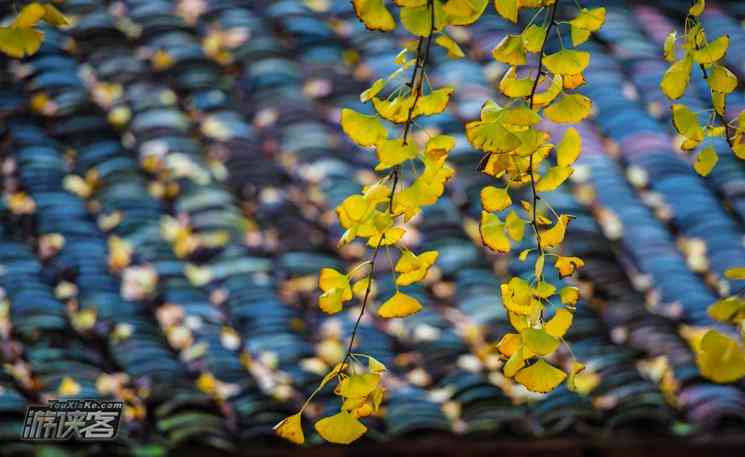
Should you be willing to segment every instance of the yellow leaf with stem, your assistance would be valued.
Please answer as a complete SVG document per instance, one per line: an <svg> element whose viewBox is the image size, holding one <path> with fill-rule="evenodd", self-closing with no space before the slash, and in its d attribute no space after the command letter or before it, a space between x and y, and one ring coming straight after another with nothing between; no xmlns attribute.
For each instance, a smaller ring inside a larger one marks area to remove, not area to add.
<svg viewBox="0 0 745 457"><path fill-rule="evenodd" d="M516 24L518 18L518 14L520 9L520 0L495 0L494 3L496 10L500 16Z"/></svg>
<svg viewBox="0 0 745 457"><path fill-rule="evenodd" d="M705 0L696 0L694 4L689 8L689 14L692 16L698 16L702 14L704 10L705 6Z"/></svg>
<svg viewBox="0 0 745 457"><path fill-rule="evenodd" d="M707 81L712 91L728 94L734 91L737 87L738 81L736 75L724 66L719 64L713 64L709 70Z"/></svg>
<svg viewBox="0 0 745 457"><path fill-rule="evenodd" d="M352 0L355 13L360 20L369 29L387 32L393 30L396 26L395 21L389 10L386 8L384 0Z"/></svg>
<svg viewBox="0 0 745 457"><path fill-rule="evenodd" d="M411 296L397 291L393 296L379 307L377 312L380 317L385 318L407 317L420 311L422 307L418 300Z"/></svg>
<svg viewBox="0 0 745 457"><path fill-rule="evenodd" d="M573 314L569 311L563 308L559 308L551 319L545 323L543 328L547 334L555 338L562 338L571 326L573 319Z"/></svg>
<svg viewBox="0 0 745 457"><path fill-rule="evenodd" d="M0 50L11 57L18 58L35 54L41 46L43 33L32 28L28 28L11 26L12 27L0 27Z"/></svg>
<svg viewBox="0 0 745 457"><path fill-rule="evenodd" d="M664 74L659 87L668 98L674 100L679 98L684 94L689 83L692 66L692 58L688 54L683 59L679 60L671 65Z"/></svg>
<svg viewBox="0 0 745 457"><path fill-rule="evenodd" d="M672 104L673 121L673 125L677 132L685 138L689 143L688 149L692 149L704 139L704 130L700 124L697 115L686 106L681 104Z"/></svg>
<svg viewBox="0 0 745 457"><path fill-rule="evenodd" d="M708 176L713 169L716 165L719 159L718 155L713 147L709 146L700 151L697 155L696 160L693 166L696 172L702 176Z"/></svg>
<svg viewBox="0 0 745 457"><path fill-rule="evenodd" d="M567 227L571 219L569 215L560 215L559 219L553 227L547 230L541 232L541 236L540 237L543 248L552 248L558 246L564 239Z"/></svg>
<svg viewBox="0 0 745 457"><path fill-rule="evenodd" d="M422 115L427 116L438 114L444 111L448 104L454 90L454 88L448 86L432 90L429 94L420 97L416 102L412 116L415 117Z"/></svg>
<svg viewBox="0 0 745 457"><path fill-rule="evenodd" d="M341 125L344 132L352 141L361 146L367 147L373 146L383 139L387 138L387 131L377 116L361 114L353 110L345 108L341 114Z"/></svg>
<svg viewBox="0 0 745 457"><path fill-rule="evenodd" d="M368 428L347 411L341 411L335 415L324 418L315 423L315 428L319 435L327 441L336 444L349 444L364 435Z"/></svg>
<svg viewBox="0 0 745 457"><path fill-rule="evenodd" d="M431 267L437 260L439 253L436 251L429 251L416 255L409 250L405 250L399 259L395 266L395 271L401 274L396 280L396 284L400 286L406 286L422 280L424 278Z"/></svg>
<svg viewBox="0 0 745 457"><path fill-rule="evenodd" d="M583 267L584 263L582 259L578 257L569 257L559 256L556 261L554 265L557 270L562 278L572 275L576 270Z"/></svg>
<svg viewBox="0 0 745 457"><path fill-rule="evenodd" d="M721 322L728 322L737 323L745 319L745 300L737 296L731 296L716 302L709 307L707 311L710 317Z"/></svg>
<svg viewBox="0 0 745 457"><path fill-rule="evenodd" d="M508 214L506 218L504 227L505 231L514 241L519 242L523 239L525 228L526 221L520 218L514 210Z"/></svg>
<svg viewBox="0 0 745 457"><path fill-rule="evenodd" d="M418 153L418 146L413 141L403 145L403 141L400 137L394 139L386 139L379 142L376 146L376 151L379 162L375 169L377 171L385 170L400 164L408 160L415 159Z"/></svg>
<svg viewBox="0 0 745 457"><path fill-rule="evenodd" d="M505 231L505 224L501 221L497 215L482 210L479 230L483 244L495 251L503 253L509 252L510 248L510 243Z"/></svg>
<svg viewBox="0 0 745 457"><path fill-rule="evenodd" d="M533 97L533 107L539 107L547 105L553 101L561 93L563 86L563 79L561 75L554 75L545 91L538 92L537 91Z"/></svg>
<svg viewBox="0 0 745 457"><path fill-rule="evenodd" d="M447 21L449 25L467 25L475 22L480 18L489 2L489 0L449 0L443 4L443 9L447 16Z"/></svg>
<svg viewBox="0 0 745 457"><path fill-rule="evenodd" d="M447 50L447 54L449 58L455 59L459 59L465 57L465 55L459 45L452 38L445 34L441 34L435 39L435 43Z"/></svg>
<svg viewBox="0 0 745 457"><path fill-rule="evenodd" d="M581 150L581 138L575 128L569 128L566 132L563 138L557 147L556 153L557 159L557 164L561 167L566 167L571 165L576 161L580 154Z"/></svg>
<svg viewBox="0 0 745 457"><path fill-rule="evenodd" d="M439 1L430 3L434 10L433 12L429 3L416 7L402 7L400 12L401 22L406 30L413 35L424 37L428 37L432 31L437 32L441 31L447 24L447 15L444 10L441 3ZM434 28L432 22L434 16Z"/></svg>
<svg viewBox="0 0 745 457"><path fill-rule="evenodd" d="M526 97L530 95L534 81L528 78L522 79L518 79L516 75L516 70L514 66L511 66L505 73L499 83L499 90L506 96L511 98Z"/></svg>
<svg viewBox="0 0 745 457"><path fill-rule="evenodd" d="M562 49L562 50L544 57L543 62L547 69L554 74L563 75L573 75L583 72L590 62L590 53L585 51L581 51L570 49Z"/></svg>
<svg viewBox="0 0 745 457"><path fill-rule="evenodd" d="M511 205L512 201L508 192L507 189L494 187L495 186L486 186L481 190L480 194L483 210L491 212L495 212L503 210Z"/></svg>
<svg viewBox="0 0 745 457"><path fill-rule="evenodd" d="M502 39L492 51L492 55L495 60L511 65L523 65L527 63L526 56L526 51L522 37L519 35L507 35Z"/></svg>
<svg viewBox="0 0 745 457"><path fill-rule="evenodd" d="M533 297L532 290L528 282L518 277L512 277L508 283L500 286L503 304L505 308L513 313L526 316L531 314L534 310L532 301Z"/></svg>
<svg viewBox="0 0 745 457"><path fill-rule="evenodd" d="M552 191L559 187L567 178L573 174L574 170L572 167L566 166L557 166L549 169L545 176L542 177L537 183L535 187L537 192L547 192Z"/></svg>
<svg viewBox="0 0 745 457"><path fill-rule="evenodd" d="M676 47L677 37L677 32L673 31L668 34L665 40L663 47L665 60L671 63L675 61L677 57Z"/></svg>
<svg viewBox="0 0 745 457"><path fill-rule="evenodd" d="M532 24L525 29L521 34L524 46L527 51L533 53L541 52L540 51L546 38L546 28L535 24Z"/></svg>
<svg viewBox="0 0 745 457"><path fill-rule="evenodd" d="M367 89L360 94L360 101L364 103L368 101L380 93L385 86L386 82L386 79L378 79Z"/></svg>
<svg viewBox="0 0 745 457"><path fill-rule="evenodd" d="M528 367L521 369L515 376L515 380L531 391L541 393L546 393L554 389L566 378L566 374L562 371L554 367L541 358L538 361Z"/></svg>
<svg viewBox="0 0 745 457"><path fill-rule="evenodd" d="M725 56L729 45L729 38L726 34L719 37L702 48L694 51L693 56L694 60L700 64L711 64L717 62Z"/></svg>
<svg viewBox="0 0 745 457"><path fill-rule="evenodd" d="M556 123L577 123L584 119L590 114L592 107L592 101L583 94L573 94L563 95L560 99L544 109L545 116Z"/></svg>
<svg viewBox="0 0 745 457"><path fill-rule="evenodd" d="M745 349L735 340L714 330L709 330L704 336L701 341L696 356L696 361L700 371L703 376L715 382L722 383L733 382L745 376Z"/></svg>
<svg viewBox="0 0 745 457"><path fill-rule="evenodd" d="M297 413L287 417L274 426L273 429L277 435L296 444L303 444L305 441L304 435L301 423L301 413Z"/></svg>
<svg viewBox="0 0 745 457"><path fill-rule="evenodd" d="M524 345L533 352L538 355L545 356L554 352L560 346L560 340L552 336L543 329L527 328L521 331L521 337Z"/></svg>
<svg viewBox="0 0 745 457"><path fill-rule="evenodd" d="M43 18L45 14L45 10L43 6L34 2L23 7L14 21L14 26L24 28L28 28L34 26L37 22Z"/></svg>

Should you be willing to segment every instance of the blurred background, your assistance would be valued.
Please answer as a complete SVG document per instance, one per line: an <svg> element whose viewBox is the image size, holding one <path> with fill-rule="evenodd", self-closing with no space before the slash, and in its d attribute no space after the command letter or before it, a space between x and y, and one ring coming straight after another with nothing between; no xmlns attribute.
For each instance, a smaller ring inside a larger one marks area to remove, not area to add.
<svg viewBox="0 0 745 457"><path fill-rule="evenodd" d="M40 53L20 61L0 57L0 156L3 199L0 214L0 454L45 455L209 455L227 452L275 456L295 449L272 434L272 426L295 410L344 353L358 307L328 317L317 308L317 273L323 267L345 269L366 255L362 244L336 248L341 231L332 208L373 178L374 155L351 144L337 124L342 106L367 111L358 94L394 69L394 58L411 38L403 30L388 34L366 31L347 0L124 0L68 0L54 3L73 23L62 30L47 28ZM457 89L448 111L421 121L421 126L459 138L449 160L457 171L443 198L414 221L406 242L419 250L438 249L441 256L424 285L410 288L425 310L407 319L382 322L368 316L362 321L358 345L387 365L385 416L366 420L368 435L350 448L326 447L298 450L309 455L427 454L432 455L678 455L695 452L732 456L744 450L745 382L717 385L700 377L687 340L699 327L715 325L705 311L710 304L744 285L722 279L725 269L745 265L745 164L734 157L723 139L709 139L721 158L709 178L697 176L672 129L669 103L657 86L667 66L662 53L663 40L685 17L689 1L593 1L581 5L607 7L606 25L583 48L593 53L582 91L593 99L596 113L578 127L584 147L572 180L549 197L556 211L576 215L567 234L567 253L583 257L586 265L576 282L583 293L568 340L577 358L587 364L576 394L562 387L547 395L533 394L502 376L497 355L484 356L484 344L498 340L509 328L499 294L499 282L526 269L516 256L495 256L478 246L479 190L494 181L476 170L481 157L465 140L462 124L477 117L484 99L501 100L495 85L506 69L489 54L503 36L521 29L499 18L491 5L477 25L449 31L468 55L461 61L446 60L443 48L433 48L429 78ZM46 445L18 441L26 407L56 398L108 398L125 402L118 438L111 443ZM730 35L726 66L745 78L745 2L708 2L702 21L709 36ZM701 110L709 103L706 83L697 73L683 103ZM328 391L316 397L305 416L317 419L338 409L337 397ZM376 273L381 297L393 290L388 264ZM745 109L745 95L740 88L728 98L733 114ZM1 1L0 11L9 21L24 2ZM323 442L307 425L306 438L311 445Z"/></svg>

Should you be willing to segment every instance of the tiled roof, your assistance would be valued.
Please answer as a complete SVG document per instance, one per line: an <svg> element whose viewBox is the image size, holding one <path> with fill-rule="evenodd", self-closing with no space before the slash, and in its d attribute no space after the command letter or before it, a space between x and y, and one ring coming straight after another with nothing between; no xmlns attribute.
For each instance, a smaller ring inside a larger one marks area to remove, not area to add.
<svg viewBox="0 0 745 457"><path fill-rule="evenodd" d="M364 110L357 97L373 80L390 72L405 35L368 32L356 19L348 1L132 0L117 1L67 0L59 8L75 20L68 30L47 29L41 52L21 62L0 61L0 97L2 178L5 195L29 195L36 207L14 212L8 199L0 203L0 295L9 306L0 308L0 440L16 441L25 407L65 393L77 398L124 398L131 409L118 438L123 445L196 443L222 449L274 439L271 427L303 402L347 341L358 309L327 317L316 306L315 276L322 266L347 267L360 258L360 247L336 248L341 233L331 210L369 178L373 157L345 139L337 124L340 106ZM653 2L602 1L609 11L606 25L586 47L593 55L582 91L594 100L596 114L578 127L584 145L576 179L549 197L554 209L577 216L569 227L567 249L587 263L577 283L584 292L567 342L600 382L586 397L561 388L545 396L532 395L501 377L498 360L483 356L483 342L497 340L509 329L498 288L507 274L524 274L524 263L486 253L468 236L480 210L478 192L492 179L476 171L481 156L465 142L462 123L475 117L485 98L499 98L494 84L505 68L491 60L490 49L511 27L491 10L477 25L456 35L471 58L453 62L434 49L430 79L457 87L449 111L421 123L460 138L450 160L458 171L444 198L413 224L412 240L419 250L439 249L437 271L425 286L411 288L426 309L402 321L362 320L358 344L389 367L384 417L369 420L368 440L387 442L430 433L493 438L596 438L626 432L642 436L696 436L745 432L745 383L718 385L701 378L683 334L692 327L718 325L705 314L708 305L740 284L722 281L724 270L745 264L745 164L734 157L723 140L707 140L719 152L719 164L707 179L700 178L676 148L668 104L657 85L666 67L660 48L667 32L679 23L689 2L668 0ZM745 77L745 7L734 2L708 5L702 21L710 35L730 34L727 66ZM163 229L165 220L190 227L202 244L185 255ZM130 265L109 265L112 236L131 245ZM708 103L706 82L696 77L684 103L700 109ZM307 413L316 418L338 407L332 393L322 394ZM224 401L204 394L205 372L217 379ZM740 90L729 97L732 114L745 108L745 97ZM382 297L392 288L386 266L378 274ZM86 312L96 311L95 325L85 325ZM152 292L146 282L158 277ZM7 16L12 2L2 2Z"/></svg>

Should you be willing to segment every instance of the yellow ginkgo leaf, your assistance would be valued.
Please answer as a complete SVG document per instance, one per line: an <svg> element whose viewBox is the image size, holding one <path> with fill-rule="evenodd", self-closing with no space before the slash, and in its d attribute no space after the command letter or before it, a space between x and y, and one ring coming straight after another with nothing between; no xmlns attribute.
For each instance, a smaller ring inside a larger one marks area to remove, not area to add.
<svg viewBox="0 0 745 457"><path fill-rule="evenodd" d="M451 96L455 89L451 87L443 87L432 91L425 96L421 96L416 102L412 116L415 117L421 115L428 116L438 114L444 111L448 104Z"/></svg>
<svg viewBox="0 0 745 457"><path fill-rule="evenodd" d="M507 215L505 222L504 230L513 240L518 242L521 241L524 235L526 221L520 218L514 210Z"/></svg>
<svg viewBox="0 0 745 457"><path fill-rule="evenodd" d="M689 83L692 66L692 58L689 56L686 57L672 64L666 71L663 76L660 87L664 94L670 99L674 100L679 98L684 94Z"/></svg>
<svg viewBox="0 0 745 457"><path fill-rule="evenodd" d="M570 21L570 25L577 27L593 32L598 31L604 24L606 17L606 10L603 6L589 10L584 7L575 18Z"/></svg>
<svg viewBox="0 0 745 457"><path fill-rule="evenodd" d="M523 344L531 351L538 355L545 356L554 352L560 346L560 340L552 336L543 329L526 328L520 332Z"/></svg>
<svg viewBox="0 0 745 457"><path fill-rule="evenodd" d="M526 97L530 95L533 85L533 81L527 78L523 79L518 79L516 75L516 71L514 66L511 66L505 73L499 83L499 90L506 96L511 98Z"/></svg>
<svg viewBox="0 0 745 457"><path fill-rule="evenodd" d="M481 190L480 194L483 210L490 212L495 212L503 210L511 205L512 201L508 192L507 189L494 187L495 186L486 186Z"/></svg>
<svg viewBox="0 0 745 457"><path fill-rule="evenodd" d="M544 91L536 92L533 98L533 106L538 107L547 105L553 101L561 92L563 87L563 79L561 75L555 75L550 81L548 88Z"/></svg>
<svg viewBox="0 0 745 457"><path fill-rule="evenodd" d="M535 187L537 192L547 192L552 191L559 187L567 178L573 174L574 170L572 167L566 166L551 167L546 174L538 181Z"/></svg>
<svg viewBox="0 0 745 457"><path fill-rule="evenodd" d="M562 371L554 367L542 359L540 359L530 366L522 369L515 375L515 380L531 391L541 393L546 393L554 389L566 378L566 374Z"/></svg>
<svg viewBox="0 0 745 457"><path fill-rule="evenodd" d="M504 356L509 357L522 345L522 340L520 334L512 333L506 333L496 345L496 349Z"/></svg>
<svg viewBox="0 0 745 457"><path fill-rule="evenodd" d="M532 53L536 53L540 51L546 38L546 28L535 24L530 24L521 34L524 46L527 51Z"/></svg>
<svg viewBox="0 0 745 457"><path fill-rule="evenodd" d="M29 28L33 26L45 16L45 10L43 6L34 2L23 7L14 21L14 26L22 28Z"/></svg>
<svg viewBox="0 0 745 457"><path fill-rule="evenodd" d="M425 154L433 160L440 160L444 157L446 157L450 150L455 146L456 140L454 137L447 135L436 135L428 140L425 146Z"/></svg>
<svg viewBox="0 0 745 457"><path fill-rule="evenodd" d="M414 35L422 37L428 37L431 31L440 32L447 24L447 14L443 11L441 2L432 2L416 7L402 7L400 12L401 22L406 30ZM434 27L431 21L434 16ZM430 4L434 8L434 12L430 8Z"/></svg>
<svg viewBox="0 0 745 457"><path fill-rule="evenodd" d="M728 69L725 66L717 64L713 64L709 70L707 81L712 91L728 94L732 92L736 89L738 82L737 77Z"/></svg>
<svg viewBox="0 0 745 457"><path fill-rule="evenodd" d="M515 374L525 366L525 360L524 349L522 346L515 350L512 354L503 367L503 373L506 377L511 378L515 376Z"/></svg>
<svg viewBox="0 0 745 457"><path fill-rule="evenodd" d="M709 146L700 151L697 156L695 162L693 166L696 172L702 176L708 176L713 169L716 165L719 159L718 155L713 147Z"/></svg>
<svg viewBox="0 0 745 457"><path fill-rule="evenodd" d="M563 95L560 99L544 109L545 116L556 123L577 123L584 119L589 115L592 108L592 101L583 94L573 94Z"/></svg>
<svg viewBox="0 0 745 457"><path fill-rule="evenodd" d="M384 100L377 97L373 97L372 100L373 105L379 116L396 124L402 124L406 122L411 118L412 120L416 117L414 113L411 109L414 103L415 97L409 96L398 96L389 100Z"/></svg>
<svg viewBox="0 0 745 457"><path fill-rule="evenodd" d="M497 215L490 213L486 211L482 211L481 215L481 219L479 227L482 243L491 249L498 252L505 253L509 252L510 248L510 243L505 231L505 224L501 221Z"/></svg>
<svg viewBox="0 0 745 457"><path fill-rule="evenodd" d="M729 44L729 38L726 34L719 37L702 48L694 51L693 56L694 60L700 64L711 64L718 61L724 57L727 51Z"/></svg>
<svg viewBox="0 0 745 457"><path fill-rule="evenodd" d="M346 411L341 411L335 415L324 418L315 423L314 427L321 437L329 442L337 444L349 444L362 436L367 431L367 427L351 414Z"/></svg>
<svg viewBox="0 0 745 457"><path fill-rule="evenodd" d="M484 11L490 0L447 0L443 6L443 10L447 15L448 25L467 25L477 21Z"/></svg>
<svg viewBox="0 0 745 457"><path fill-rule="evenodd" d="M576 47L582 44L588 40L591 35L591 31L577 26L571 25L570 30L570 34L572 45Z"/></svg>
<svg viewBox="0 0 745 457"><path fill-rule="evenodd" d="M369 277L366 277L354 283L352 290L354 295L359 298L363 298L366 292L369 284L371 290L370 293L374 297L376 294L376 282Z"/></svg>
<svg viewBox="0 0 745 457"><path fill-rule="evenodd" d="M745 349L735 340L714 330L709 330L704 336L701 341L696 356L697 364L702 375L707 378L715 382L722 383L733 382L745 376Z"/></svg>
<svg viewBox="0 0 745 457"><path fill-rule="evenodd" d="M496 9L499 15L508 20L516 24L518 17L518 13L520 9L520 0L495 0L494 3Z"/></svg>
<svg viewBox="0 0 745 457"><path fill-rule="evenodd" d="M673 121L673 125L678 133L691 143L690 149L694 147L704 139L704 130L700 124L697 115L685 105L679 104L672 104Z"/></svg>
<svg viewBox="0 0 745 457"><path fill-rule="evenodd" d="M409 160L416 158L418 153L418 148L415 142L410 142L404 145L401 138L386 139L379 142L376 147L376 151L379 163L375 168L376 171L387 169Z"/></svg>
<svg viewBox="0 0 745 457"><path fill-rule="evenodd" d="M342 289L344 299L348 300L352 298L351 288L349 282L349 277L331 268L323 268L320 273L319 280L319 286L323 292L336 288Z"/></svg>
<svg viewBox="0 0 745 457"><path fill-rule="evenodd" d="M368 147L376 144L387 137L387 132L381 121L375 115L367 115L361 114L353 110L345 108L341 114L341 125L343 130L352 141L361 146Z"/></svg>
<svg viewBox="0 0 745 457"><path fill-rule="evenodd" d="M559 256L555 262L554 266L558 271L562 278L572 275L577 269L584 267L584 263L582 259L578 257L569 257Z"/></svg>
<svg viewBox="0 0 745 457"><path fill-rule="evenodd" d="M37 52L41 45L43 37L43 33L32 28L28 28L11 26L12 27L0 27L0 51L14 58L21 58L25 56L33 55Z"/></svg>
<svg viewBox="0 0 745 457"><path fill-rule="evenodd" d="M672 30L667 36L664 42L663 48L665 60L672 63L676 60L677 56L676 48L677 36L677 32Z"/></svg>
<svg viewBox="0 0 745 457"><path fill-rule="evenodd" d="M371 373L363 373L344 378L340 385L339 392L342 397L348 398L365 397L376 389L380 382L381 377L379 374Z"/></svg>
<svg viewBox="0 0 745 457"><path fill-rule="evenodd" d="M560 214L559 219L553 227L547 230L541 232L541 243L544 248L550 248L558 246L563 240L565 236L567 227L571 219L570 216Z"/></svg>
<svg viewBox="0 0 745 457"><path fill-rule="evenodd" d="M495 60L511 65L523 65L527 63L526 56L526 50L521 35L507 35L502 39L492 51L492 55Z"/></svg>
<svg viewBox="0 0 745 457"><path fill-rule="evenodd" d="M368 371L374 374L379 374L387 370L386 366L383 363L371 356L367 355L368 359Z"/></svg>
<svg viewBox="0 0 745 457"><path fill-rule="evenodd" d="M496 153L512 151L521 145L521 141L516 135L509 131L498 122L478 121L474 121L466 124L466 135L469 142L474 148L487 152L492 152Z"/></svg>
<svg viewBox="0 0 745 457"><path fill-rule="evenodd" d="M536 112L525 105L521 105L502 109L500 113L502 123L513 126L523 127L527 127L535 125L539 123L541 119L539 115Z"/></svg>
<svg viewBox="0 0 745 457"><path fill-rule="evenodd" d="M428 251L418 255L413 254L411 251L405 250L399 259L394 270L400 274L396 280L396 284L400 286L410 285L423 279L431 267L437 259L439 254L437 251Z"/></svg>
<svg viewBox="0 0 745 457"><path fill-rule="evenodd" d="M367 89L360 94L360 101L364 103L368 101L380 93L381 90L385 87L386 81L385 79L378 79Z"/></svg>
<svg viewBox="0 0 745 457"><path fill-rule="evenodd" d="M563 308L559 308L551 319L545 323L543 329L549 335L555 338L562 338L571 326L573 319L573 314L569 311Z"/></svg>
<svg viewBox="0 0 745 457"><path fill-rule="evenodd" d="M368 29L387 32L393 30L396 26L395 21L389 10L386 8L384 0L352 0L355 13L358 17Z"/></svg>
<svg viewBox="0 0 745 457"><path fill-rule="evenodd" d="M530 315L533 310L532 295L532 291L528 282L518 277L514 277L506 284L501 284L500 287L503 304L507 310L519 315L525 316ZM518 327L513 324L513 326Z"/></svg>
<svg viewBox="0 0 745 457"><path fill-rule="evenodd" d="M724 276L728 279L733 280L745 280L745 267L734 267L728 269L724 272Z"/></svg>
<svg viewBox="0 0 745 457"><path fill-rule="evenodd" d="M590 62L590 53L585 51L581 51L570 49L562 49L562 50L544 57L543 62L547 69L554 74L563 75L572 75L580 73L584 71Z"/></svg>
<svg viewBox="0 0 745 457"><path fill-rule="evenodd" d="M387 318L407 317L420 311L422 307L418 300L411 296L397 291L393 296L379 307L377 312L380 317Z"/></svg>
<svg viewBox="0 0 745 457"><path fill-rule="evenodd" d="M583 73L579 73L575 75L564 75L562 79L563 83L563 89L574 89L583 85L586 83Z"/></svg>
<svg viewBox="0 0 745 457"><path fill-rule="evenodd" d="M728 322L732 321L734 323L745 318L745 300L737 296L731 296L716 302L709 307L707 311L709 315L714 319L723 322Z"/></svg>
<svg viewBox="0 0 745 457"><path fill-rule="evenodd" d="M301 422L301 414L298 413L287 417L274 426L273 429L277 435L296 444L303 444L305 440Z"/></svg>
<svg viewBox="0 0 745 457"><path fill-rule="evenodd" d="M689 14L692 16L698 16L702 14L704 10L705 6L705 0L696 0L694 4L689 8Z"/></svg>
<svg viewBox="0 0 745 457"><path fill-rule="evenodd" d="M568 286L561 289L560 293L560 297L561 303L570 306L574 306L578 301L580 297L579 288L571 286Z"/></svg>
<svg viewBox="0 0 745 457"><path fill-rule="evenodd" d="M53 5L49 3L43 4L44 12L43 20L51 25L58 27L62 26L69 25L69 20Z"/></svg>
<svg viewBox="0 0 745 457"><path fill-rule="evenodd" d="M569 128L566 132L563 138L557 147L556 151L557 161L557 165L561 167L567 167L573 164L579 156L581 151L581 138L575 128Z"/></svg>
<svg viewBox="0 0 745 457"><path fill-rule="evenodd" d="M442 34L435 39L435 43L447 50L447 54L449 58L455 59L459 59L465 57L465 55L459 45L451 38L448 35Z"/></svg>

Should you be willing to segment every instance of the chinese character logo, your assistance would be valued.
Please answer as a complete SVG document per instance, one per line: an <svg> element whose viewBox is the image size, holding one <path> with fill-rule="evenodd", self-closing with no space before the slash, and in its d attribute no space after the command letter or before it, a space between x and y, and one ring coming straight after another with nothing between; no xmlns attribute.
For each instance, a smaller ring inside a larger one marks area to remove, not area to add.
<svg viewBox="0 0 745 457"><path fill-rule="evenodd" d="M123 405L122 401L111 401L80 399L73 400L61 400L50 402L49 406L31 406L27 409L21 438L25 440L44 441L60 441L72 439L83 441L102 441L114 439L117 433Z"/></svg>

